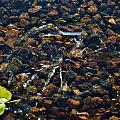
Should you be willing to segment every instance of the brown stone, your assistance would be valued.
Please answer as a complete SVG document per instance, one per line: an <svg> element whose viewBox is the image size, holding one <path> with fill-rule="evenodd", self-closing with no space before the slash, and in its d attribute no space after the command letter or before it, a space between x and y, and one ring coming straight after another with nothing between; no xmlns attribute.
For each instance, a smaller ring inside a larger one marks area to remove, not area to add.
<svg viewBox="0 0 120 120"><path fill-rule="evenodd" d="M0 37L0 43L3 43L4 41L3 37Z"/></svg>
<svg viewBox="0 0 120 120"><path fill-rule="evenodd" d="M67 100L70 105L76 107L80 105L80 101L79 100L69 99Z"/></svg>
<svg viewBox="0 0 120 120"><path fill-rule="evenodd" d="M57 14L59 13L55 10L51 11L48 13L48 15L53 16L59 15Z"/></svg>
<svg viewBox="0 0 120 120"><path fill-rule="evenodd" d="M120 120L120 118L115 116L113 116L108 119L110 120Z"/></svg>
<svg viewBox="0 0 120 120"><path fill-rule="evenodd" d="M76 116L78 111L75 109L71 109L73 110L69 113L72 115L75 115Z"/></svg>
<svg viewBox="0 0 120 120"><path fill-rule="evenodd" d="M91 5L88 9L88 12L91 13L95 13L98 9L95 5Z"/></svg>
<svg viewBox="0 0 120 120"><path fill-rule="evenodd" d="M44 104L50 105L54 102L52 100L44 99Z"/></svg>

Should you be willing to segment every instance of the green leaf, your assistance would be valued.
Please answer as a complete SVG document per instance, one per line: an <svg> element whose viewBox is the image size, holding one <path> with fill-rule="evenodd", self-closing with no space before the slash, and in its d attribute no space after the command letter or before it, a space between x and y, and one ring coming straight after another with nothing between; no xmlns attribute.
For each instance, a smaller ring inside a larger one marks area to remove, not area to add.
<svg viewBox="0 0 120 120"><path fill-rule="evenodd" d="M0 103L0 115L2 115L4 113L6 105L4 103Z"/></svg>
<svg viewBox="0 0 120 120"><path fill-rule="evenodd" d="M0 99L1 99L5 98L6 100L5 99L4 103L10 100L12 96L12 93L9 91L4 87L0 86Z"/></svg>

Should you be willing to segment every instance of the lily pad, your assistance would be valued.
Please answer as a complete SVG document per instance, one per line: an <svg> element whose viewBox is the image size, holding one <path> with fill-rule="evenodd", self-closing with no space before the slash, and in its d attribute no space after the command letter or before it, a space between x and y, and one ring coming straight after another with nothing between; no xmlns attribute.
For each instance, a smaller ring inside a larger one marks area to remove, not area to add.
<svg viewBox="0 0 120 120"><path fill-rule="evenodd" d="M5 99L3 103L8 102L11 98L12 97L12 93L9 91L4 87L0 86L0 100L3 99L1 100Z"/></svg>
<svg viewBox="0 0 120 120"><path fill-rule="evenodd" d="M12 95L12 93L5 88L1 86L0 87L0 115L2 115L4 113L6 105L4 104L7 102L11 99Z"/></svg>
<svg viewBox="0 0 120 120"><path fill-rule="evenodd" d="M2 115L4 113L6 105L4 103L0 103L0 115Z"/></svg>

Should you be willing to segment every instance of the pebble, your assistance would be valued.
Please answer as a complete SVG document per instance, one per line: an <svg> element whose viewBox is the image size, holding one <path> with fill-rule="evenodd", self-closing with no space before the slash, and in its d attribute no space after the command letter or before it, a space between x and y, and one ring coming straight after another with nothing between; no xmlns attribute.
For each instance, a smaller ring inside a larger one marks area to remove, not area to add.
<svg viewBox="0 0 120 120"><path fill-rule="evenodd" d="M119 117L113 116L108 119L110 120L119 120Z"/></svg>
<svg viewBox="0 0 120 120"><path fill-rule="evenodd" d="M81 106L80 105L80 101L79 100L69 99L67 100L69 104L73 107Z"/></svg>
<svg viewBox="0 0 120 120"><path fill-rule="evenodd" d="M112 17L110 20L109 18L109 23L112 23L110 24L116 25L116 23L114 19Z"/></svg>

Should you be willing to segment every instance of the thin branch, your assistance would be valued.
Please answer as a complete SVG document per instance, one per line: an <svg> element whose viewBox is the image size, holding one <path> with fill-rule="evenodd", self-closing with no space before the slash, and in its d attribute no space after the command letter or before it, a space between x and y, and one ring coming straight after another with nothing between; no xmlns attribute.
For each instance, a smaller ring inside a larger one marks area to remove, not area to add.
<svg viewBox="0 0 120 120"><path fill-rule="evenodd" d="M44 91L46 86L47 85L48 85L51 79L54 75L57 68L59 68L59 66L53 67L53 69L48 75L48 77L47 81L46 81L42 91Z"/></svg>

